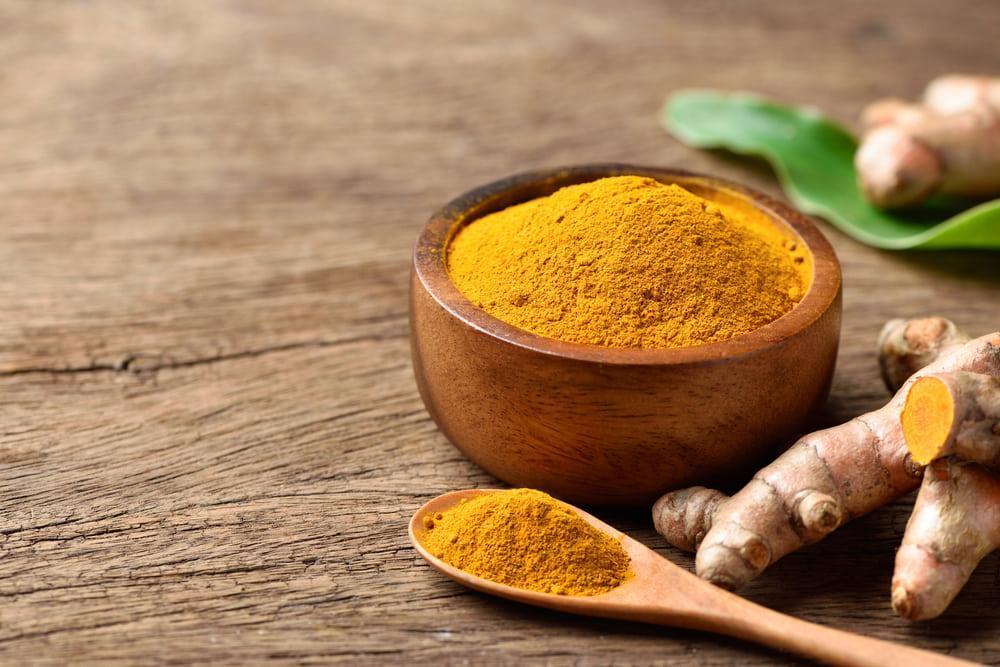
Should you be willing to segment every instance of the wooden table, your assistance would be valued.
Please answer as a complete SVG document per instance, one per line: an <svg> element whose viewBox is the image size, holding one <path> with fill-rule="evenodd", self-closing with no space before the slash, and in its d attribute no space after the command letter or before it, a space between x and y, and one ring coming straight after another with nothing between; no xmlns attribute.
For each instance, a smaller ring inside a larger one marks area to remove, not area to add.
<svg viewBox="0 0 1000 667"><path fill-rule="evenodd" d="M406 542L405 519L427 498L450 489L498 484L447 444L425 413L411 377L407 337L407 268L417 228L435 207L472 186L527 168L591 161L623 161L706 170L778 193L772 175L755 163L687 150L659 129L656 112L668 92L685 85L751 89L820 108L849 123L865 101L883 94L916 95L928 77L953 70L1000 72L1000 6L995 1L782 3L750 10L750 2L483 3L247 1L121 2L9 3L0 4L0 93L0 381L4 397L0 452L0 662L317 662L384 663L542 661L560 664L668 661L678 664L774 664L780 655L697 633L573 618L516 606L468 592L429 571ZM895 618L887 605L892 563L911 499L905 499L780 562L746 592L751 599L810 620L983 661L1000 662L998 558L987 559L945 618L915 626ZM885 401L872 349L878 327L888 317L940 313L978 334L998 327L1000 263L995 253L893 254L866 248L823 225L843 260L845 280L843 347L826 422L841 420ZM602 515L680 564L692 563L651 531L646 511Z"/></svg>

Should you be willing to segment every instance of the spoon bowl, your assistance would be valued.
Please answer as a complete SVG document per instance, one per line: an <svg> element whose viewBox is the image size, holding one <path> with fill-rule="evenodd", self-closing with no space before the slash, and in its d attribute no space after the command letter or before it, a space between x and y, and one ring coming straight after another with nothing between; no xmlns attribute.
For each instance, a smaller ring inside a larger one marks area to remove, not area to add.
<svg viewBox="0 0 1000 667"><path fill-rule="evenodd" d="M631 560L632 578L611 591L596 596L564 596L516 588L482 578L459 569L436 557L424 548L422 540L428 530L423 523L425 516L447 511L461 501L498 490L469 489L447 493L430 500L414 514L409 525L409 535L414 548L434 569L466 587L510 600L570 613L692 629L731 636L828 663L864 667L902 667L968 665L972 663L942 655L834 629L800 620L763 607L705 582L590 514L571 506L589 524L621 543Z"/></svg>

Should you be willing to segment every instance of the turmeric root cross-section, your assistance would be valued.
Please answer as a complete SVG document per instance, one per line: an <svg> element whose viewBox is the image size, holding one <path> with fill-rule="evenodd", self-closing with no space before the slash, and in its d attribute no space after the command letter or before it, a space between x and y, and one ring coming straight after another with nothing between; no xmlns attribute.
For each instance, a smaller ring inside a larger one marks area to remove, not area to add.
<svg viewBox="0 0 1000 667"><path fill-rule="evenodd" d="M926 465L936 459L951 455L996 469L1000 463L1000 378L985 374L961 372L927 375L915 381L909 391L901 416L903 431L909 452L916 463Z"/></svg>
<svg viewBox="0 0 1000 667"><path fill-rule="evenodd" d="M887 350L895 349L901 340L912 350L926 351L927 366L910 379L883 408L860 416L844 424L803 437L778 459L757 473L749 483L733 497L704 489L686 489L667 494L654 505L653 516L656 529L677 547L697 550L696 574L725 588L740 588L786 554L816 542L847 521L871 511L893 499L916 488L921 478L921 468L913 463L906 446L900 417L909 388L922 376L960 371L1000 375L1000 332L961 344L965 337L948 322L935 322L924 320L890 323L894 329L882 337ZM898 368L900 364L883 361L883 368Z"/></svg>

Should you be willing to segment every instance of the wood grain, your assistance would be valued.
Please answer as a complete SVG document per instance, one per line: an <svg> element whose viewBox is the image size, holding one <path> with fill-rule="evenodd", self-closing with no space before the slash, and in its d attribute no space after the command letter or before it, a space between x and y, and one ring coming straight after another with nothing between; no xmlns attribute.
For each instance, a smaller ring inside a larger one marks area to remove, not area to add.
<svg viewBox="0 0 1000 667"><path fill-rule="evenodd" d="M930 76L951 71L1000 72L1000 50L993 48L1000 6L991 1L797 3L515 2L509 3L188 1L0 3L0 95L0 380L4 421L0 449L0 663L477 662L774 664L776 654L707 635L567 617L472 595L428 570L406 543L406 520L426 499L451 489L496 484L445 442L423 411L409 367L406 318L407 267L419 225L442 203L471 187L523 169L595 161L623 161L716 173L777 194L771 175L754 163L686 150L659 129L655 114L668 90L690 85L747 88L820 107L848 123L873 95L915 95ZM905 498L772 567L747 593L754 601L817 622L986 662L1000 663L998 557L988 557L945 618L918 626L899 621L887 607L892 563L911 501ZM939 312L977 334L998 328L1000 260L987 253L892 254L864 248L824 225L844 264L843 344L825 423L840 420L885 401L872 348L880 324L889 317ZM603 514L605 519L684 566L691 560L663 545L642 514Z"/></svg>

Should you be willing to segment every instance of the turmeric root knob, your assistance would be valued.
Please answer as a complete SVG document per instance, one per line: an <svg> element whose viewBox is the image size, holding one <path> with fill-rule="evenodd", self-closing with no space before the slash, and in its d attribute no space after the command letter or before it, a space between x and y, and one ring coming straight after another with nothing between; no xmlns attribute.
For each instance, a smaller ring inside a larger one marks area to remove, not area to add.
<svg viewBox="0 0 1000 667"><path fill-rule="evenodd" d="M924 140L899 127L889 125L870 130L856 153L855 164L859 175L860 185L868 199L880 206L888 208L901 207L922 200L940 187L944 177L944 165L938 151Z"/></svg>
<svg viewBox="0 0 1000 667"><path fill-rule="evenodd" d="M698 486L689 488L673 493L664 495L654 505L652 514L655 529L673 545L686 551L695 551L712 525L712 520L720 507L729 497L717 490Z"/></svg>
<svg viewBox="0 0 1000 667"><path fill-rule="evenodd" d="M942 317L929 317L909 320L895 319L886 323L879 336L878 344L880 369L887 388L894 393L915 373L940 357L969 341L969 336L962 331L951 321Z"/></svg>
<svg viewBox="0 0 1000 667"><path fill-rule="evenodd" d="M804 528L811 532L822 534L829 533L840 525L844 520L843 509L838 500L828 494L813 490L806 492L797 505L796 513Z"/></svg>
<svg viewBox="0 0 1000 667"><path fill-rule="evenodd" d="M993 468L1000 467L1000 377L965 372L929 375L918 379L910 388L901 416L902 427L908 450L916 463L925 465L936 459L951 455Z"/></svg>

